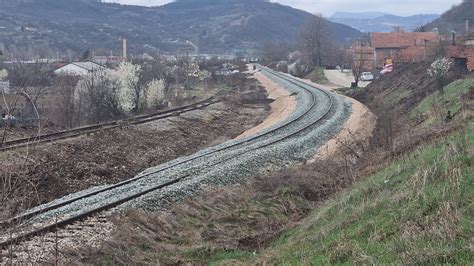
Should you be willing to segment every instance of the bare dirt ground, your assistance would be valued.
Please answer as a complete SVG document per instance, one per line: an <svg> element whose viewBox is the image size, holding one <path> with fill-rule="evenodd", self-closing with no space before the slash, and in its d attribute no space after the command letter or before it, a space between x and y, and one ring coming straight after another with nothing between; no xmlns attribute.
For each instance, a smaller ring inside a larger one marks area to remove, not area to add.
<svg viewBox="0 0 474 266"><path fill-rule="evenodd" d="M242 103L239 96L243 92L259 95L260 98L265 98L265 91L256 86L255 80L250 79L245 82L245 88L238 88L233 96L229 96L225 101L202 110L191 112L183 115L138 126L109 130L95 133L91 135L36 147L29 150L22 150L0 153L0 184L10 187L1 191L0 200L3 215L11 215L29 207L44 203L63 196L95 186L115 183L132 177L145 169L179 157L191 154L203 148L215 145L237 137L244 131L261 123L268 114L269 108L267 102Z"/></svg>
<svg viewBox="0 0 474 266"><path fill-rule="evenodd" d="M344 73L339 70L324 70L324 73L329 82L333 84L337 87L351 87L351 82L355 81L353 76L350 70L344 70ZM359 87L366 87L371 82L366 82L360 81L359 83Z"/></svg>
<svg viewBox="0 0 474 266"><path fill-rule="evenodd" d="M295 96L291 96L289 92L281 88L261 73L259 72L254 72L253 74L255 78L259 81L266 91L269 99L274 101L270 104L271 110L270 114L261 124L246 131L242 134L237 137L240 138L251 136L257 134L265 129L269 128L281 121L289 117L294 111L296 107L296 100Z"/></svg>

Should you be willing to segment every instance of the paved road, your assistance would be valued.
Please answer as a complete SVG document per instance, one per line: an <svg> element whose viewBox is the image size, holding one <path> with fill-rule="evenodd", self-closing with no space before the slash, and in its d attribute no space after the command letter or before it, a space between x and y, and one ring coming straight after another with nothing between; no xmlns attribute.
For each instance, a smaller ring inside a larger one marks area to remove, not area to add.
<svg viewBox="0 0 474 266"><path fill-rule="evenodd" d="M355 81L353 76L350 70L344 70L344 73L339 70L324 70L324 73L328 80L332 83L339 86L346 87L351 87L351 82ZM364 82L360 81L359 83L359 87L366 87L371 82Z"/></svg>

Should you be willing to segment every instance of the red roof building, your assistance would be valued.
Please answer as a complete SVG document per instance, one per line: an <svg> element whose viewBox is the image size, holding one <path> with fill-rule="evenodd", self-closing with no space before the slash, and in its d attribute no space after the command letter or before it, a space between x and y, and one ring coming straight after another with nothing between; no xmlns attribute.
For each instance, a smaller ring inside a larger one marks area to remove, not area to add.
<svg viewBox="0 0 474 266"><path fill-rule="evenodd" d="M456 67L470 71L474 71L474 45L454 45L446 47L446 52L447 56L453 59Z"/></svg>
<svg viewBox="0 0 474 266"><path fill-rule="evenodd" d="M371 64L365 63L367 70L382 69L387 59L392 59L393 63L396 64L402 62L410 62L419 61L425 58L428 47L440 41L440 38L438 34L433 32L393 32L391 33L370 33L369 39L364 42L362 40L362 46L371 49L372 53L370 57ZM357 58L368 57L367 49L360 49L360 42L353 46L354 54L354 60L361 60ZM358 51L364 51L360 55Z"/></svg>

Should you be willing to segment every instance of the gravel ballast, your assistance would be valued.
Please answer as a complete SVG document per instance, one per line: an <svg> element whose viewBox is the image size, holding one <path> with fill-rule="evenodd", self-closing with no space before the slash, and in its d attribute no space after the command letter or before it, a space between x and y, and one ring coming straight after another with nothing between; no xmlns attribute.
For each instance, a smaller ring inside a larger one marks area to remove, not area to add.
<svg viewBox="0 0 474 266"><path fill-rule="evenodd" d="M198 152L192 155L180 158L146 170L139 174L133 182L72 203L66 206L46 212L30 220L29 223L41 223L53 217L69 217L134 194L147 190L156 186L177 178L184 178L179 182L144 195L117 207L111 211L122 211L132 208L140 208L151 211L165 210L170 203L178 201L190 196L207 186L223 185L237 182L243 178L251 176L264 169L277 170L312 159L316 151L320 147L341 130L351 113L351 106L349 102L332 92L320 90L294 78L288 81L288 76L275 73L269 69L261 68L262 73L283 88L296 95L297 107L290 117L267 129L255 136L227 142ZM97 190L98 188L91 189L74 194L37 208L38 209Z"/></svg>

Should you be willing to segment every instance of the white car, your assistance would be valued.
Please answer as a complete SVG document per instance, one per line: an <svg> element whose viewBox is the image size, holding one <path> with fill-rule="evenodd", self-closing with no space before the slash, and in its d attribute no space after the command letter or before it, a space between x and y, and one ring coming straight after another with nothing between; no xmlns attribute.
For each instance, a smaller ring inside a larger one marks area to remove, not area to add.
<svg viewBox="0 0 474 266"><path fill-rule="evenodd" d="M370 72L363 72L361 75L361 81L373 81L374 79L374 77L372 73Z"/></svg>

